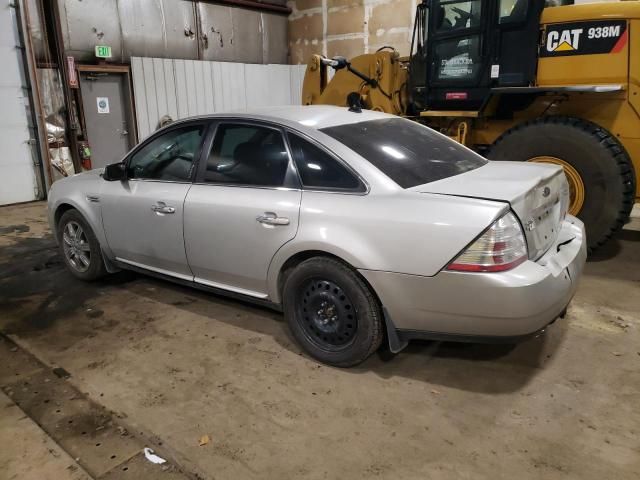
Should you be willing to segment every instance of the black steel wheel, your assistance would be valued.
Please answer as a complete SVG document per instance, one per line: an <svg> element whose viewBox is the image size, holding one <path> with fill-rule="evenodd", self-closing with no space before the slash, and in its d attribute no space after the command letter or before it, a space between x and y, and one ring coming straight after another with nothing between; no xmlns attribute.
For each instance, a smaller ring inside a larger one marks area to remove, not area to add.
<svg viewBox="0 0 640 480"><path fill-rule="evenodd" d="M303 262L287 274L283 290L283 304L285 316L295 338L311 356L327 364L342 367L349 367L362 362L380 346L383 336L383 324L381 308L375 295L359 275L345 264L336 259L323 257L314 257Z"/></svg>
<svg viewBox="0 0 640 480"><path fill-rule="evenodd" d="M321 348L328 350L338 350L342 348L348 348L349 344L355 339L358 325L358 315L352 305L352 301L338 284L330 280L319 278L311 278L301 290L302 294L297 296L296 309L296 316L302 320L301 325L304 332L312 342L316 343Z"/></svg>

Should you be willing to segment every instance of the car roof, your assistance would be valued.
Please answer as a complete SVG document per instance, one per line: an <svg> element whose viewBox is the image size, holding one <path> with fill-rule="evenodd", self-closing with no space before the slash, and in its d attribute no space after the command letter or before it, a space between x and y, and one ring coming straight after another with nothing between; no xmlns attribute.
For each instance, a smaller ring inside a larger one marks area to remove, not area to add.
<svg viewBox="0 0 640 480"><path fill-rule="evenodd" d="M297 124L316 130L336 126L386 118L396 118L392 115L364 109L358 113L349 111L348 107L342 107L323 105L312 105L308 106L296 105L265 107L223 112L201 116L195 118L238 118L263 120L292 125ZM190 120L182 119L178 121Z"/></svg>

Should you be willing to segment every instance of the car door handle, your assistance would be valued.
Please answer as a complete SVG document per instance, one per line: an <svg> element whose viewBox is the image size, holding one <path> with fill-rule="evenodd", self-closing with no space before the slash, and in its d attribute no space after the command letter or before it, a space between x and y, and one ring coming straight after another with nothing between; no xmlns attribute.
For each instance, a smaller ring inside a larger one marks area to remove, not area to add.
<svg viewBox="0 0 640 480"><path fill-rule="evenodd" d="M256 217L256 220L260 223L267 225L278 226L284 226L290 224L289 218L283 217L278 217L276 213L270 212L265 212L265 213Z"/></svg>
<svg viewBox="0 0 640 480"><path fill-rule="evenodd" d="M176 209L175 208L171 206L167 206L164 202L159 202L156 204L151 206L151 210L156 213L168 214L172 214L175 213Z"/></svg>

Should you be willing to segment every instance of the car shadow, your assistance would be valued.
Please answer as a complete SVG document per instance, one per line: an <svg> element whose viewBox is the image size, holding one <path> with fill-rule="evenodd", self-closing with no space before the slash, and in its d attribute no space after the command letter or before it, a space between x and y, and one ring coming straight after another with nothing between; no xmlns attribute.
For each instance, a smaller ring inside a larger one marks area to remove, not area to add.
<svg viewBox="0 0 640 480"><path fill-rule="evenodd" d="M231 325L240 329L270 336L283 348L296 354L303 353L292 336L281 313L262 307L132 272L121 272L96 282L88 283L77 280L66 270L50 238L40 240L24 239L12 247L12 251L3 250L5 259L19 253L20 259L1 268L0 312L11 312L11 321L0 325L4 332L27 336L55 335L66 337L50 339L64 349L87 336L94 335L96 328L112 328L116 320L96 317L102 313L89 308L96 298L112 290L126 290L161 304ZM373 373L384 379L403 377L433 385L487 393L513 392L523 388L540 370L563 340L565 329L561 320L546 334L517 345L491 345L442 342L415 341L399 354L393 355L384 347L361 365L343 371L353 375ZM79 311L86 312L81 318L75 317L72 325L65 325L65 321ZM38 298L37 304L25 306L25 299ZM233 313L223 316L219 314L221 310Z"/></svg>
<svg viewBox="0 0 640 480"><path fill-rule="evenodd" d="M624 244L627 243L636 244L636 248L640 242L640 230L624 229L618 232L608 241L594 252L589 255L588 259L588 263L594 263L605 262L620 256L624 249L629 247Z"/></svg>
<svg viewBox="0 0 640 480"><path fill-rule="evenodd" d="M567 325L561 318L546 331L519 344L486 344L430 341L413 341L403 351L393 355L384 343L380 350L360 365L341 371L356 375L373 373L384 379L400 377L463 390L485 393L506 393L520 390L527 385L552 357L564 340ZM156 301L251 332L270 336L283 348L297 354L303 352L291 334L282 314L271 309L173 284L159 279L140 276L142 281L153 283L157 288L152 289L144 288L136 289L136 293ZM217 314L211 314L219 309L211 305L234 308L245 314L226 319ZM185 296L196 301L168 300L164 291L167 288L175 289Z"/></svg>
<svg viewBox="0 0 640 480"><path fill-rule="evenodd" d="M427 341L414 341L403 351L394 355L384 349L354 370L360 373L372 371L384 378L400 376L460 390L492 394L507 393L521 390L539 373L554 355L563 342L566 334L566 323L561 319L548 328L545 332L516 344L493 344Z"/></svg>

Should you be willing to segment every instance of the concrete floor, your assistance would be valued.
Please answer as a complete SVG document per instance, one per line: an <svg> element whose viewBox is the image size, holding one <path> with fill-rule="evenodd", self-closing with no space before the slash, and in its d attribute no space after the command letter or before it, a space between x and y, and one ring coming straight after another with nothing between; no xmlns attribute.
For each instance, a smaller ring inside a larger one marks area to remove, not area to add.
<svg viewBox="0 0 640 480"><path fill-rule="evenodd" d="M341 370L322 366L304 356L290 336L280 314L131 273L123 273L91 285L76 280L64 270L46 226L44 203L0 208L0 330L47 365L62 367L72 375L67 381L106 408L152 444L159 445L192 477L221 479L274 478L513 479L637 479L640 474L640 220L636 218L588 263L583 281L565 319L554 324L545 335L514 347L421 342L413 344L398 356L375 355L357 369ZM25 458L19 443L9 446L16 457ZM203 434L211 439L206 445L198 446Z"/></svg>
<svg viewBox="0 0 640 480"><path fill-rule="evenodd" d="M9 398L0 391L0 444L4 447L0 448L0 466L1 478L21 480L91 480L90 476L58 445L40 429L36 423L23 413L17 405Z"/></svg>

